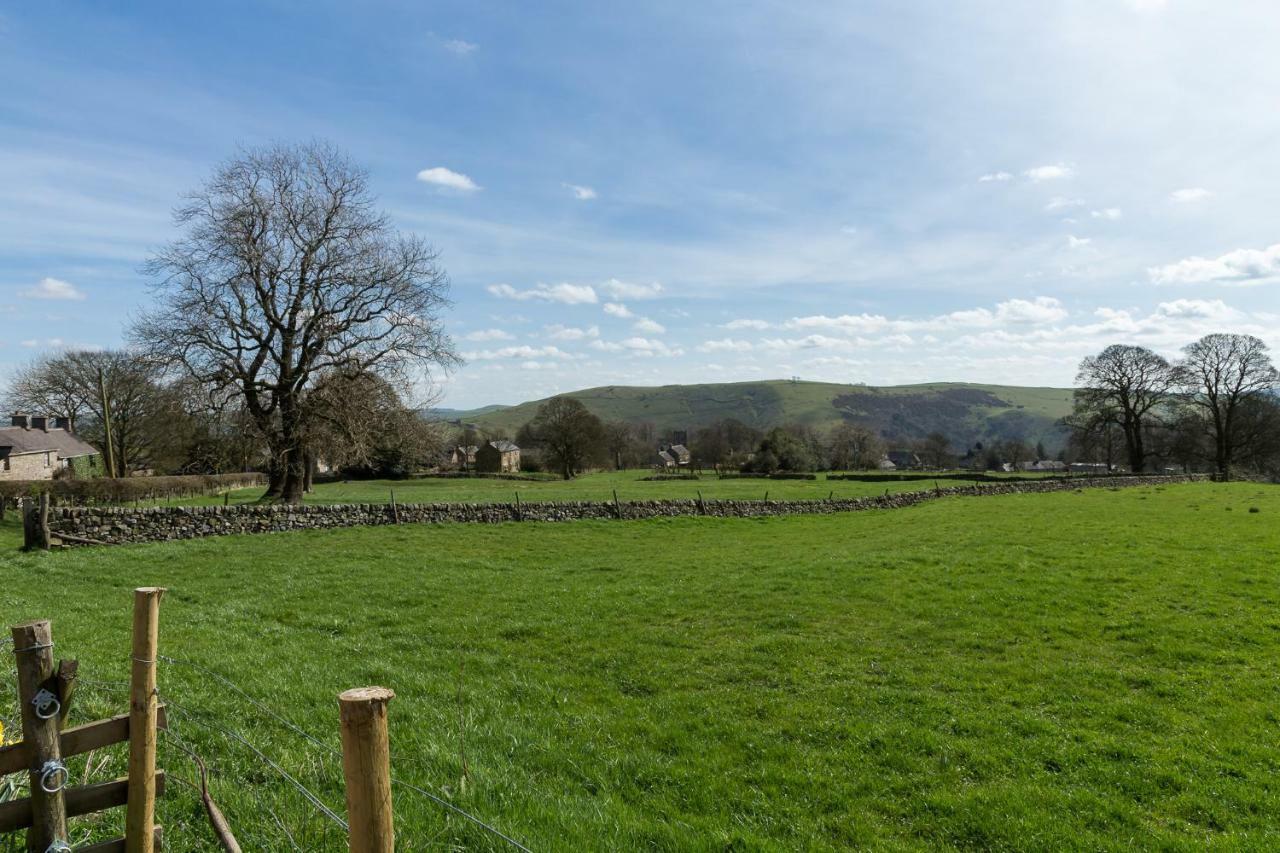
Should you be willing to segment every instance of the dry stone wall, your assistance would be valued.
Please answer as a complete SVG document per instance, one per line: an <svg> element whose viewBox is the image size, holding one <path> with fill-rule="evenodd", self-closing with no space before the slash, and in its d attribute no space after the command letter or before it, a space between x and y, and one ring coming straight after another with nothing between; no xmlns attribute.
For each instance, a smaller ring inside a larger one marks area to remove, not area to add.
<svg viewBox="0 0 1280 853"><path fill-rule="evenodd" d="M1143 476L1016 482L942 488L869 497L822 500L669 500L620 502L557 502L473 504L451 503L389 505L380 504L309 505L297 507L274 505L126 508L66 507L51 510L50 527L54 537L66 536L64 544L119 544L186 539L218 535L247 534L393 524L454 523L552 522L600 519L639 519L688 516L747 517L823 514L908 507L946 496L985 496L1065 491L1085 488L1149 486L1208 480L1207 474L1182 476Z"/></svg>

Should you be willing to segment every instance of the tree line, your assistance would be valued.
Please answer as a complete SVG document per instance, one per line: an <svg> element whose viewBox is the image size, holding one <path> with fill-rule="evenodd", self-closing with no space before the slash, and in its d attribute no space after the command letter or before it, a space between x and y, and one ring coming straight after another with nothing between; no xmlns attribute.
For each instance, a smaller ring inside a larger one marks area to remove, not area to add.
<svg viewBox="0 0 1280 853"><path fill-rule="evenodd" d="M1073 415L1066 421L1074 445L1110 465L1123 464L1136 473L1164 463L1188 469L1207 464L1220 474L1229 476L1238 469L1273 472L1280 468L1280 377L1271 359L1266 344L1255 336L1238 334L1209 334L1183 348L1181 358L1171 362L1148 348L1131 345L1113 345L1082 361L1078 373Z"/></svg>

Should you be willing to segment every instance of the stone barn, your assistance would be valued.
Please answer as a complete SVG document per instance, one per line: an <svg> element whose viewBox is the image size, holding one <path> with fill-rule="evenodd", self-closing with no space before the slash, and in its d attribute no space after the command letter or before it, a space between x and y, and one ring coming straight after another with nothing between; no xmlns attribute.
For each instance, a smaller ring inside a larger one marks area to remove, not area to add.
<svg viewBox="0 0 1280 853"><path fill-rule="evenodd" d="M488 441L479 447L475 453L474 467L477 472L492 473L518 473L520 469L520 448L510 441L502 440Z"/></svg>
<svg viewBox="0 0 1280 853"><path fill-rule="evenodd" d="M11 426L0 429L0 480L51 480L59 470L69 468L83 474L102 473L101 457L99 451L75 435L71 418L14 414L11 419Z"/></svg>

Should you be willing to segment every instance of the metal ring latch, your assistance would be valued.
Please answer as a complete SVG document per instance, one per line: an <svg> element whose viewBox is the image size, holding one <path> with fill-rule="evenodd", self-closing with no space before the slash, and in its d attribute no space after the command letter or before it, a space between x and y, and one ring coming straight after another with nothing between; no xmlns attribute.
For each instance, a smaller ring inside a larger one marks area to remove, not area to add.
<svg viewBox="0 0 1280 853"><path fill-rule="evenodd" d="M42 767L40 771L40 787L46 794L53 794L63 789L70 776L64 763L59 760L49 760Z"/></svg>
<svg viewBox="0 0 1280 853"><path fill-rule="evenodd" d="M32 700L32 704L35 708L35 713L38 718L44 720L50 719L60 714L61 706L57 696L48 690L41 688Z"/></svg>
<svg viewBox="0 0 1280 853"><path fill-rule="evenodd" d="M63 840L55 840L47 847L45 853L74 853L73 849L69 843Z"/></svg>

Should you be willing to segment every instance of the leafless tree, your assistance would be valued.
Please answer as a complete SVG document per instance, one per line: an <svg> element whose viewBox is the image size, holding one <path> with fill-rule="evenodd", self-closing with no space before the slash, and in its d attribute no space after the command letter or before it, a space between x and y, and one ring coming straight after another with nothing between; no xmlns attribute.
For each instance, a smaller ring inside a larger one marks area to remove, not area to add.
<svg viewBox="0 0 1280 853"><path fill-rule="evenodd" d="M829 439L831 468L836 471L853 470L871 470L877 468L885 452L884 442L870 430L864 427L849 423L841 423L832 430Z"/></svg>
<svg viewBox="0 0 1280 853"><path fill-rule="evenodd" d="M434 249L418 237L399 234L376 208L365 173L334 148L320 143L248 150L226 162L175 213L184 234L155 255L148 264L158 305L137 320L131 338L154 359L178 368L203 385L235 390L270 448L268 497L299 503L305 486L306 393L318 377L330 372L373 373L405 382L417 370L447 369L459 360L438 316L447 303L448 281Z"/></svg>
<svg viewBox="0 0 1280 853"><path fill-rule="evenodd" d="M139 467L150 467L166 440L167 421L174 417L176 402L165 386L157 368L134 352L115 350L100 351L76 350L42 356L17 371L10 382L8 396L11 405L40 414L52 414L72 418L86 437L104 450L108 476L122 476Z"/></svg>
<svg viewBox="0 0 1280 853"><path fill-rule="evenodd" d="M1127 345L1111 345L1098 355L1085 358L1081 363L1077 377L1078 388L1075 393L1076 413L1078 417L1109 418L1119 426L1123 434L1130 468L1135 472L1144 471L1150 453L1146 445L1147 433L1155 421L1158 407L1167 404L1175 381L1174 371L1165 359L1147 348Z"/></svg>
<svg viewBox="0 0 1280 853"><path fill-rule="evenodd" d="M1184 358L1177 367L1178 382L1190 402L1203 410L1214 439L1214 460L1218 473L1228 474L1239 453L1257 439L1240 414L1250 399L1275 392L1280 382L1280 377L1270 358L1266 344L1255 336L1236 334L1210 334L1184 348Z"/></svg>
<svg viewBox="0 0 1280 853"><path fill-rule="evenodd" d="M578 400L570 397L554 397L540 406L533 420L522 428L518 437L518 443L531 445L542 449L549 463L558 468L564 479L568 480L605 455L606 451L604 426L598 417L593 414Z"/></svg>

